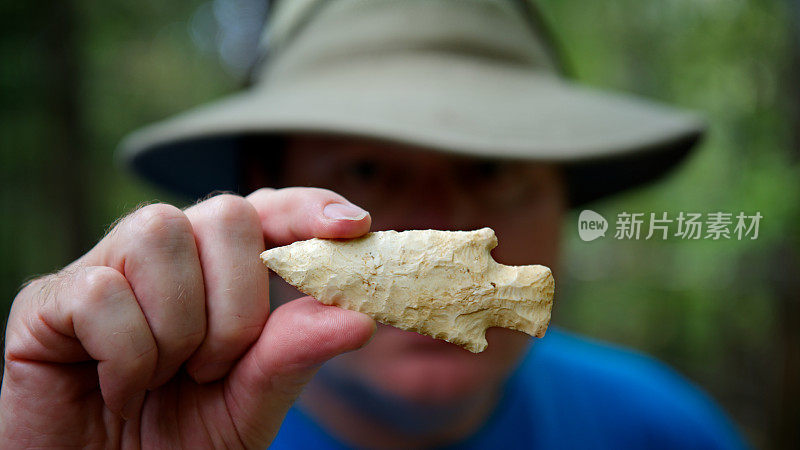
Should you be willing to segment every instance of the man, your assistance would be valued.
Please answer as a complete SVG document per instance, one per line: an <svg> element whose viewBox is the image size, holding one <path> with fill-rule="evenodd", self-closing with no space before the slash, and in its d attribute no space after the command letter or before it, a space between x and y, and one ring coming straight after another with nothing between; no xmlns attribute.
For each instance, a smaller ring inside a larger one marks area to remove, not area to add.
<svg viewBox="0 0 800 450"><path fill-rule="evenodd" d="M256 257L266 248L312 237L350 238L374 229L469 229L492 226L501 240L494 257L506 264L542 263L558 270L558 230L568 208L651 180L678 163L702 132L702 125L694 116L638 100L588 91L558 80L556 62L527 3L501 0L297 0L279 2L265 33L266 48L253 90L141 132L127 141L124 155L135 170L176 191L199 196L215 189L237 189L250 195L217 195L183 210L164 204L146 206L124 218L92 250L60 272L28 283L14 301L6 336L5 371L0 401L0 435L7 447L59 446L122 446L328 448L355 447L563 448L600 447L734 448L742 445L729 423L702 394L656 362L552 330L538 343L510 329L489 329L487 351L477 356L447 343L376 324L366 315L319 304L273 279L271 314L265 270Z"/></svg>

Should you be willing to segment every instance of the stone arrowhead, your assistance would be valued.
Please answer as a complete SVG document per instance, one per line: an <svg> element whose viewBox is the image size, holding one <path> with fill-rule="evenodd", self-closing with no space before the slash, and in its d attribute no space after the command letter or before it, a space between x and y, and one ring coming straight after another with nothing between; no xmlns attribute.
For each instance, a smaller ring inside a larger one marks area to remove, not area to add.
<svg viewBox="0 0 800 450"><path fill-rule="evenodd" d="M493 260L489 252L498 244L493 229L484 228L473 232L425 230L373 232L352 240L309 239L263 252L260 257L266 265L295 287L325 304L334 305L367 314L379 322L448 341L477 354L486 348L485 330L489 327L503 327L521 331L533 336L543 337L549 323L554 291L554 281L550 269L541 265L505 266Z"/></svg>

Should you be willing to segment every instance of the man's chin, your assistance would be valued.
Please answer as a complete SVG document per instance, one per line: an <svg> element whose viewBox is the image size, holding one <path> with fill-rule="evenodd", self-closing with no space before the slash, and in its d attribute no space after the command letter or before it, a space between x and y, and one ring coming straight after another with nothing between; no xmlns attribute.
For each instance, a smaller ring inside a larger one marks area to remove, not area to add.
<svg viewBox="0 0 800 450"><path fill-rule="evenodd" d="M476 362L475 355L454 345L398 330L388 331L385 327L366 348L337 358L324 365L318 373L314 383L348 405L350 410L358 412L376 423L388 424L406 434L425 434L444 429L484 404L498 386L487 382L485 373Z"/></svg>
<svg viewBox="0 0 800 450"><path fill-rule="evenodd" d="M350 410L376 423L388 424L406 434L425 434L446 428L467 416L477 414L496 400L504 381L517 364L529 341L526 336L509 330L493 328L488 330L489 349L479 354L474 354L450 343L381 325L369 344L360 350L342 355L324 364L312 383L319 392L326 392L329 396L325 404L328 408L338 400Z"/></svg>

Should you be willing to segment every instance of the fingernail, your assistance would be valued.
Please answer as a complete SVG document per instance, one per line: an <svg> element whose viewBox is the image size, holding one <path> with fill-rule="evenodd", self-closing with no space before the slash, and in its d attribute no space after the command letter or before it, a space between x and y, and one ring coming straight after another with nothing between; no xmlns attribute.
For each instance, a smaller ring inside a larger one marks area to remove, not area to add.
<svg viewBox="0 0 800 450"><path fill-rule="evenodd" d="M324 207L323 214L330 219L339 220L360 220L367 216L367 212L361 208L352 204L330 203Z"/></svg>

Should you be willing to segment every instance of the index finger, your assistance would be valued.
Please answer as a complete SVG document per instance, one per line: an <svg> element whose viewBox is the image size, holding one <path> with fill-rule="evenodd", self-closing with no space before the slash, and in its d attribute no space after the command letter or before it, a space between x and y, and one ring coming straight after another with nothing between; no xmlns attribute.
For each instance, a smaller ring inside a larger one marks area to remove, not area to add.
<svg viewBox="0 0 800 450"><path fill-rule="evenodd" d="M285 245L295 241L313 238L356 238L368 232L371 224L371 218L368 212L350 202L340 195L332 191L318 188L294 187L281 189L262 188L246 197L252 203L259 215L267 247Z"/></svg>

